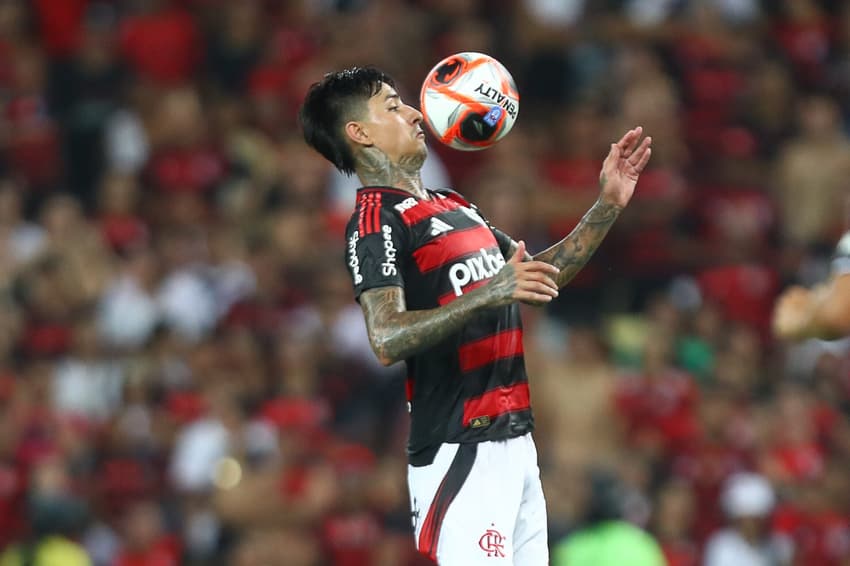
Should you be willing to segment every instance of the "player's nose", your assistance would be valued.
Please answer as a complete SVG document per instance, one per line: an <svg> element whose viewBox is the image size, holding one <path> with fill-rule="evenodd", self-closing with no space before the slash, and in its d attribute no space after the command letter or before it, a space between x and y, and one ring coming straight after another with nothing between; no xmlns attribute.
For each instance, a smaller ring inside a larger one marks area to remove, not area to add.
<svg viewBox="0 0 850 566"><path fill-rule="evenodd" d="M410 116L409 117L409 121L413 124L417 124L423 120L423 116L421 112L415 108L411 106L407 105L408 112Z"/></svg>

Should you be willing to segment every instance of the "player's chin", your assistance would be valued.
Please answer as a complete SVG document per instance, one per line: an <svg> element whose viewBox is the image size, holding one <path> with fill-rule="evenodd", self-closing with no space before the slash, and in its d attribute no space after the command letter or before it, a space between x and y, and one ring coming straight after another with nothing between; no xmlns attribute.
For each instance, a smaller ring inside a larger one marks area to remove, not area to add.
<svg viewBox="0 0 850 566"><path fill-rule="evenodd" d="M424 138L418 138L415 147L411 148L410 155L415 157L423 162L427 158L428 152L428 148L425 142Z"/></svg>

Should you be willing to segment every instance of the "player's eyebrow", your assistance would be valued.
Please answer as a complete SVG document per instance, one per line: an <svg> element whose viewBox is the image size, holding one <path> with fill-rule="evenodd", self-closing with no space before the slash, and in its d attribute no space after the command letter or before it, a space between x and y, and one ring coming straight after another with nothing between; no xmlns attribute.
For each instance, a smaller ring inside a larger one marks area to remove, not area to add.
<svg viewBox="0 0 850 566"><path fill-rule="evenodd" d="M400 100L400 96L396 93L391 93L385 96L385 102L387 102L394 99L396 100Z"/></svg>

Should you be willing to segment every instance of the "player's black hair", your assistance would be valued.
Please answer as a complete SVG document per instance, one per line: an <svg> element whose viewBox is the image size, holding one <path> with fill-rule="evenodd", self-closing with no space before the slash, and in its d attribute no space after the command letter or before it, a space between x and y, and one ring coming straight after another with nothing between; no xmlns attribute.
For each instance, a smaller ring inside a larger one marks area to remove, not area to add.
<svg viewBox="0 0 850 566"><path fill-rule="evenodd" d="M373 67L353 67L340 71L326 74L321 81L313 84L310 88L299 112L299 117L305 141L332 163L342 172L349 175L355 173L355 160L350 146L346 141L343 130L345 123L362 115L369 99L379 93L383 82L395 88L395 83L387 74Z"/></svg>

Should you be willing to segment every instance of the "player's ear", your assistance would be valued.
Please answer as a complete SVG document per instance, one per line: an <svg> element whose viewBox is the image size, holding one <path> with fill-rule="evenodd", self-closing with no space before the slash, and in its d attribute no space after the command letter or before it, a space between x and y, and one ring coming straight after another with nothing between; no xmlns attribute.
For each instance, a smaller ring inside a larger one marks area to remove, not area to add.
<svg viewBox="0 0 850 566"><path fill-rule="evenodd" d="M369 146L373 145L373 143L368 132L362 123L358 121L350 121L345 124L344 130L347 137L353 142L360 145Z"/></svg>

